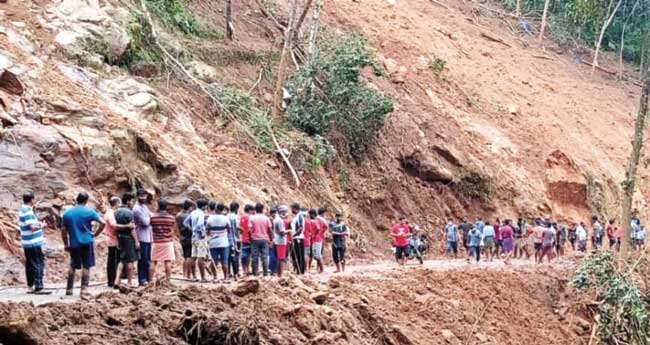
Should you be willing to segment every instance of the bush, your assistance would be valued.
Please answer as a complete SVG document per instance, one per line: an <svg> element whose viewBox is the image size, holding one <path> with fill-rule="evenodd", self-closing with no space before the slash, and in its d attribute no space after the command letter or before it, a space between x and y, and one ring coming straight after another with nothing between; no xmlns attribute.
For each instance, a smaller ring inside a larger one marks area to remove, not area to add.
<svg viewBox="0 0 650 345"><path fill-rule="evenodd" d="M146 0L146 3L151 13L158 17L166 26L180 29L184 34L200 36L211 36L216 35L201 27L194 17L185 8L180 0Z"/></svg>
<svg viewBox="0 0 650 345"><path fill-rule="evenodd" d="M468 198L487 202L491 200L497 192L495 186L490 178L480 173L463 169L460 169L452 182L452 188L462 195Z"/></svg>
<svg viewBox="0 0 650 345"><path fill-rule="evenodd" d="M638 262L633 264L622 270L617 268L617 263L614 252L600 251L585 260L577 271L573 283L579 293L591 290L595 292L598 303L595 310L599 318L599 326L598 333L603 344L650 344L650 306L648 294L640 289L634 276Z"/></svg>
<svg viewBox="0 0 650 345"><path fill-rule="evenodd" d="M301 69L291 77L288 87L292 97L288 110L287 119L291 125L311 136L319 135L331 138L340 138L334 143L340 151L355 159L362 159L373 141L377 132L382 128L387 115L393 110L392 102L375 91L365 86L361 79L361 72L364 68L375 65L371 53L364 39L356 35L349 35L325 40L319 48L319 52L310 65Z"/></svg>

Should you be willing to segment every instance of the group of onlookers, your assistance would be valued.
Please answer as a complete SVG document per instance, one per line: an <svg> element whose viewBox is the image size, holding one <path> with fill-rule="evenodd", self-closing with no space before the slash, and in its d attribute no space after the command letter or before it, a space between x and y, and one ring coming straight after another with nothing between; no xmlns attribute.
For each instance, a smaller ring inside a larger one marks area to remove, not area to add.
<svg viewBox="0 0 650 345"><path fill-rule="evenodd" d="M182 210L175 215L169 213L170 204L164 199L157 200L156 213L149 208L153 197L142 188L135 194L125 193L120 197L111 197L103 215L87 205L90 196L84 192L78 193L75 205L63 209L60 224L50 224L60 228L65 250L70 256L70 266L67 278L66 295L72 295L76 271L81 270L81 297L87 296L90 277L90 269L95 266L95 238L104 232L108 236L107 269L108 285L119 288L124 277L131 287L137 268L137 284L142 287L156 280L156 272L159 265L163 266L166 281L171 279L172 267L176 260L176 236L179 240L183 259L183 274L186 279L206 282L206 270L217 281L217 267L221 267L222 282L248 274L258 275L261 262L263 275L274 273L280 276L285 266L290 262L295 273L302 274L311 271L312 263L316 262L316 272L323 272L324 241L327 236L331 237L332 258L337 272L345 270L346 239L350 233L341 213L336 211L334 220L328 219L328 212L325 208L305 210L297 204L272 207L267 214L264 204L245 205L243 215L238 214L240 206L236 201L229 204L204 199L184 201ZM34 193L28 192L23 195L23 204L19 211L21 242L25 252L27 284L31 292L39 294L49 293L43 287L44 258L42 249L44 242L43 230L48 224L39 220L34 212Z"/></svg>

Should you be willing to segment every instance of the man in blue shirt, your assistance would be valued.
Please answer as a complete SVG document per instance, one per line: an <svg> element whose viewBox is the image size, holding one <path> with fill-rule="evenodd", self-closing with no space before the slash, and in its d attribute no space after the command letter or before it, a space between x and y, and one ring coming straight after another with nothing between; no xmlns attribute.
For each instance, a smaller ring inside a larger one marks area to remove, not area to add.
<svg viewBox="0 0 650 345"><path fill-rule="evenodd" d="M90 274L90 268L95 266L94 245L93 238L103 230L104 222L96 211L86 206L90 196L85 192L81 192L76 196L77 205L69 209L63 214L62 221L63 228L62 235L65 250L70 253L71 263L68 274L66 295L71 296L73 292L74 279L76 270L82 269L81 288L80 296L84 299L88 297L87 289L89 284ZM99 229L94 234L92 228L93 222L100 223Z"/></svg>
<svg viewBox="0 0 650 345"><path fill-rule="evenodd" d="M42 250L42 246L44 243L43 230L41 222L39 222L33 210L34 195L33 192L26 192L23 196L23 204L19 210L19 224L21 235L21 244L24 250L25 258L25 264L27 284L29 288L29 293L42 294L46 294L43 288L44 260L44 256Z"/></svg>
<svg viewBox="0 0 650 345"><path fill-rule="evenodd" d="M458 247L457 243L458 239L458 228L451 218L449 218L447 223L444 229L444 235L447 242L447 253L453 252L456 259L458 252Z"/></svg>

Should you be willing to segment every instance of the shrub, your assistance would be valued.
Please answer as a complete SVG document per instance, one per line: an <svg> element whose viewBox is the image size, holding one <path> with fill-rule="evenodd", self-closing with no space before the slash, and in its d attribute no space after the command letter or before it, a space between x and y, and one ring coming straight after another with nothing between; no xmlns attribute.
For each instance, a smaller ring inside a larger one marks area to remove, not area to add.
<svg viewBox="0 0 650 345"><path fill-rule="evenodd" d="M490 178L480 173L464 169L460 169L452 182L452 188L467 198L485 201L490 201L496 193L496 189L495 186Z"/></svg>
<svg viewBox="0 0 650 345"><path fill-rule="evenodd" d="M192 14L187 11L180 0L146 0L147 5L152 14L158 17L166 26L180 29L184 34L200 36L212 36L219 35L201 27Z"/></svg>
<svg viewBox="0 0 650 345"><path fill-rule="evenodd" d="M287 116L288 122L293 126L311 136L317 135L342 139L334 143L340 151L355 159L362 159L373 141L377 132L382 128L387 115L393 110L392 102L375 91L365 86L361 79L361 72L365 67L374 66L372 55L363 37L351 35L324 40L311 64L301 69L291 77L288 87L292 97Z"/></svg>
<svg viewBox="0 0 650 345"><path fill-rule="evenodd" d="M302 138L291 144L290 149L290 155L289 159L296 169L304 171L305 170L314 170L326 165L329 161L335 157L336 151L334 147L324 138L318 135L311 137Z"/></svg>

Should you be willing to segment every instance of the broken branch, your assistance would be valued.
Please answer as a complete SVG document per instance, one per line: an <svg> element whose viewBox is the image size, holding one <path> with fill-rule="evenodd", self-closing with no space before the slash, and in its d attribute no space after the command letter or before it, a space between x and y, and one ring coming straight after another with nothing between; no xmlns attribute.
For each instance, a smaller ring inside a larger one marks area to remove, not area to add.
<svg viewBox="0 0 650 345"><path fill-rule="evenodd" d="M480 36L494 42L502 44L510 48L512 48L512 45L506 42L502 39L498 37L494 36L491 35L484 32L481 32Z"/></svg>

